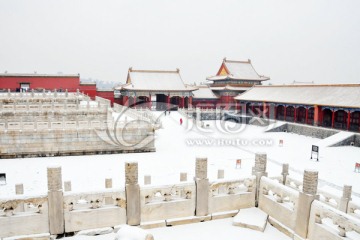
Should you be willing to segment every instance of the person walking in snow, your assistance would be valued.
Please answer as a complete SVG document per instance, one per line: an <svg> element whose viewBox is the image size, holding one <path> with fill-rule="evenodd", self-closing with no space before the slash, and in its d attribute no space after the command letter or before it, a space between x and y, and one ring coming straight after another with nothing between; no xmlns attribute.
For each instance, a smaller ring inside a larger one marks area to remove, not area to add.
<svg viewBox="0 0 360 240"><path fill-rule="evenodd" d="M181 117L180 120L180 125L182 125L183 121Z"/></svg>

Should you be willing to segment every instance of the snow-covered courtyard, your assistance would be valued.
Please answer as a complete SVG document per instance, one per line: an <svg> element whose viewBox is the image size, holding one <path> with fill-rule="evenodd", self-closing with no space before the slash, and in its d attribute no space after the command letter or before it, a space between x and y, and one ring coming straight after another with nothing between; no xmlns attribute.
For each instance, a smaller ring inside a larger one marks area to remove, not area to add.
<svg viewBox="0 0 360 240"><path fill-rule="evenodd" d="M257 152L267 152L268 159L267 170L270 176L277 176L281 174L282 163L290 163L290 176L301 179L304 169L315 169L319 171L320 182L319 187L342 194L340 190L345 183L353 186L353 200L358 201L360 190L360 173L354 172L354 164L360 160L360 148L348 146L344 147L326 147L325 140L283 132L265 132L272 126L264 127L236 124L232 122L206 121L201 128L175 111L167 115L157 112L162 124L162 128L156 131L156 152L103 155L95 155L56 157L0 159L0 173L6 173L6 185L0 185L0 196L6 198L15 196L15 184L24 183L24 195L47 194L47 166L62 166L63 181L72 181L72 192L82 192L100 190L105 188L104 183L106 178L113 178L113 188L121 188L125 187L124 162L135 161L139 163L139 184L144 185L144 175L151 175L151 185L159 185L179 183L180 173L185 171L188 175L188 182L192 181L195 173L195 157L204 156L208 158L208 171L210 180L216 180L219 168L225 170L225 179L233 179L251 175L251 169L254 165L254 157ZM200 233L202 238L217 239L224 237L228 239L236 239L240 236L245 236L250 239L290 239L268 224L264 233L232 226L231 219L224 219L164 228L156 228L148 230L157 239L198 239ZM310 158L312 144L320 146L320 156L319 161ZM115 234L108 234L103 236L97 236L96 239L113 239ZM242 160L241 168L235 166L237 158ZM180 118L184 118L184 123L180 126ZM94 237L77 236L76 238L90 238ZM278 145L281 139L284 145Z"/></svg>
<svg viewBox="0 0 360 240"><path fill-rule="evenodd" d="M201 156L207 157L209 164L209 179L216 179L218 169L225 169L225 179L232 179L242 176L249 176L254 163L254 153L259 152L265 152L268 156L268 168L269 176L281 175L281 163L290 163L290 176L301 178L304 169L318 169L321 181L319 187L323 187L325 182L341 187L345 184L353 185L353 192L360 193L360 173L354 172L354 164L360 160L360 148L350 146L338 147L321 147L321 143L325 141L320 139L282 132L265 132L269 127L236 124L232 122L207 121L208 127L202 128L191 122L184 120L184 124L180 126L179 119L183 117L176 111L167 116L161 115L162 127L156 133L156 152L144 153L117 154L32 158L0 159L0 171L7 174L6 185L0 185L0 196L10 196L15 194L15 184L24 183L24 192L27 195L42 194L47 192L46 171L48 166L62 166L63 180L72 182L72 190L76 192L90 191L104 189L104 178L113 178L113 188L124 188L124 163L128 161L137 161L139 165L139 183L143 184L143 175L152 175L152 185L170 184L179 182L179 172L188 172L188 181L191 181L195 170L195 158ZM313 144L320 146L320 160L310 159L311 148ZM236 159L242 159L242 168L236 168ZM279 140L283 140L283 146L279 146Z"/></svg>

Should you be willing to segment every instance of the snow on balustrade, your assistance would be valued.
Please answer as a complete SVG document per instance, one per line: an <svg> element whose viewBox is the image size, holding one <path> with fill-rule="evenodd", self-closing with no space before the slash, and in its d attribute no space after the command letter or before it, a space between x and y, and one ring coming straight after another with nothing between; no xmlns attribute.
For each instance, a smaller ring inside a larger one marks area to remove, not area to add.
<svg viewBox="0 0 360 240"><path fill-rule="evenodd" d="M318 193L320 197L320 201L335 208L338 208L340 204L341 198L342 197L334 193L328 191L321 188L319 188L317 192L317 195Z"/></svg>
<svg viewBox="0 0 360 240"><path fill-rule="evenodd" d="M289 187L283 185L277 181L263 176L260 181L259 200L259 208L264 211L272 217L291 229L294 230L296 218L296 213L298 205L299 192Z"/></svg>
<svg viewBox="0 0 360 240"><path fill-rule="evenodd" d="M150 186L142 187L140 191L141 215L141 220L145 222L152 221L168 219L173 218L188 217L194 215L195 209L196 189L194 183L182 183L174 185L154 186Z"/></svg>
<svg viewBox="0 0 360 240"><path fill-rule="evenodd" d="M342 239L338 237L346 237L348 233L351 234L356 234L360 237L360 219L355 218L336 209L328 205L317 200L312 202L310 217L308 238L309 240L328 239Z"/></svg>
<svg viewBox="0 0 360 240"><path fill-rule="evenodd" d="M89 229L120 225L126 223L126 203L125 190L123 189L114 190L110 189L107 189L102 191L94 192L73 193L67 192L64 193L64 208L65 230L67 232L71 232ZM94 221L94 219L101 219L101 221Z"/></svg>
<svg viewBox="0 0 360 240"><path fill-rule="evenodd" d="M100 103L109 107L111 106L111 101L107 99L96 96L95 99L95 101Z"/></svg>
<svg viewBox="0 0 360 240"><path fill-rule="evenodd" d="M360 204L359 202L351 201L348 204L348 206L347 213L352 216L356 218L360 219Z"/></svg>
<svg viewBox="0 0 360 240"><path fill-rule="evenodd" d="M341 193L334 192L334 190L329 191L332 188L329 188L325 186L326 187L320 188L316 191L319 196L319 201L320 201L336 209L341 209L341 205L342 201L349 202L349 206L345 205L345 209L341 210L350 214L352 214L356 217L360 218L360 209L359 204L354 203L356 202L351 202L351 186L344 186L343 193L344 191L346 195L350 195L348 196L341 196ZM290 187L298 191L302 191L302 181L291 177L287 176L286 182L286 186ZM346 189L350 188L350 192ZM352 206L350 209L350 205ZM358 211L355 210L358 209ZM274 179L276 178L271 178Z"/></svg>
<svg viewBox="0 0 360 240"><path fill-rule="evenodd" d="M303 184L302 180L295 178L291 176L287 176L285 185L298 191L302 191L303 185Z"/></svg>
<svg viewBox="0 0 360 240"><path fill-rule="evenodd" d="M209 213L224 212L233 210L237 210L242 208L246 208L255 206L255 200L256 180L255 176L251 176L251 177L234 180L221 180L213 181L209 183Z"/></svg>
<svg viewBox="0 0 360 240"><path fill-rule="evenodd" d="M160 124L159 120L150 110L141 108L135 109L130 108L125 106L114 103L114 105L113 110L120 115L116 116L121 118L121 117L125 116L125 115L138 120L145 121L149 122L153 124Z"/></svg>
<svg viewBox="0 0 360 240"><path fill-rule="evenodd" d="M41 233L45 232L49 232L48 205L48 201L47 196L17 196L13 198L0 198L0 237L7 237L16 235L31 234Z"/></svg>
<svg viewBox="0 0 360 240"><path fill-rule="evenodd" d="M277 181L277 182L282 184L283 182L283 176L270 176L272 177L268 177L271 179Z"/></svg>
<svg viewBox="0 0 360 240"><path fill-rule="evenodd" d="M46 91L48 92L42 91L44 92L14 92L0 93L0 100L5 100L8 102L22 102L26 101L33 102L34 100L38 100L55 99L58 101L68 100L81 99L86 100L91 98L79 92L74 93L62 92L54 92Z"/></svg>

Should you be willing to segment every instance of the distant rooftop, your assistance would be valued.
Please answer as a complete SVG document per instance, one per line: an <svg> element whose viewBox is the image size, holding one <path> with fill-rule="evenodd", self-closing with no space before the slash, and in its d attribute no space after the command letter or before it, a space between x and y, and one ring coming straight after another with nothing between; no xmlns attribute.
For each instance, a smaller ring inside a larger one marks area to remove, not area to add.
<svg viewBox="0 0 360 240"><path fill-rule="evenodd" d="M134 90L161 91L192 91L197 89L196 87L185 85L181 77L178 69L174 71L152 70L134 70L131 68L129 68L127 80L126 84L125 84L115 89Z"/></svg>
<svg viewBox="0 0 360 240"><path fill-rule="evenodd" d="M259 75L255 70L251 63L251 61L249 58L247 61L243 61L227 60L225 57L221 66L218 72L215 76L208 77L207 80L215 81L218 80L229 79L246 80L250 80L263 81L268 80L271 78L261 75Z"/></svg>
<svg viewBox="0 0 360 240"><path fill-rule="evenodd" d="M234 98L237 100L246 101L265 102L284 103L295 104L312 105L329 106L351 108L360 108L360 84L344 84L316 85L310 84L312 85L280 85L260 86L256 86Z"/></svg>

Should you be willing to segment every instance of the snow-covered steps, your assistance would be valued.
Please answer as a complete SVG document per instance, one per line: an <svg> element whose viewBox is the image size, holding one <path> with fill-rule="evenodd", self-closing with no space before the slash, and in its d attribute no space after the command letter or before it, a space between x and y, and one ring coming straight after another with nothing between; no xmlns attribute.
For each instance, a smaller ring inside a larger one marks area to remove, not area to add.
<svg viewBox="0 0 360 240"><path fill-rule="evenodd" d="M268 216L268 214L257 208L253 207L254 208L241 209L238 214L234 217L233 221L233 225L247 228L259 231L264 232L264 231L266 227Z"/></svg>
<svg viewBox="0 0 360 240"><path fill-rule="evenodd" d="M329 147L337 144L354 136L354 133L350 132L341 131L331 136L319 141L318 144L319 147Z"/></svg>

